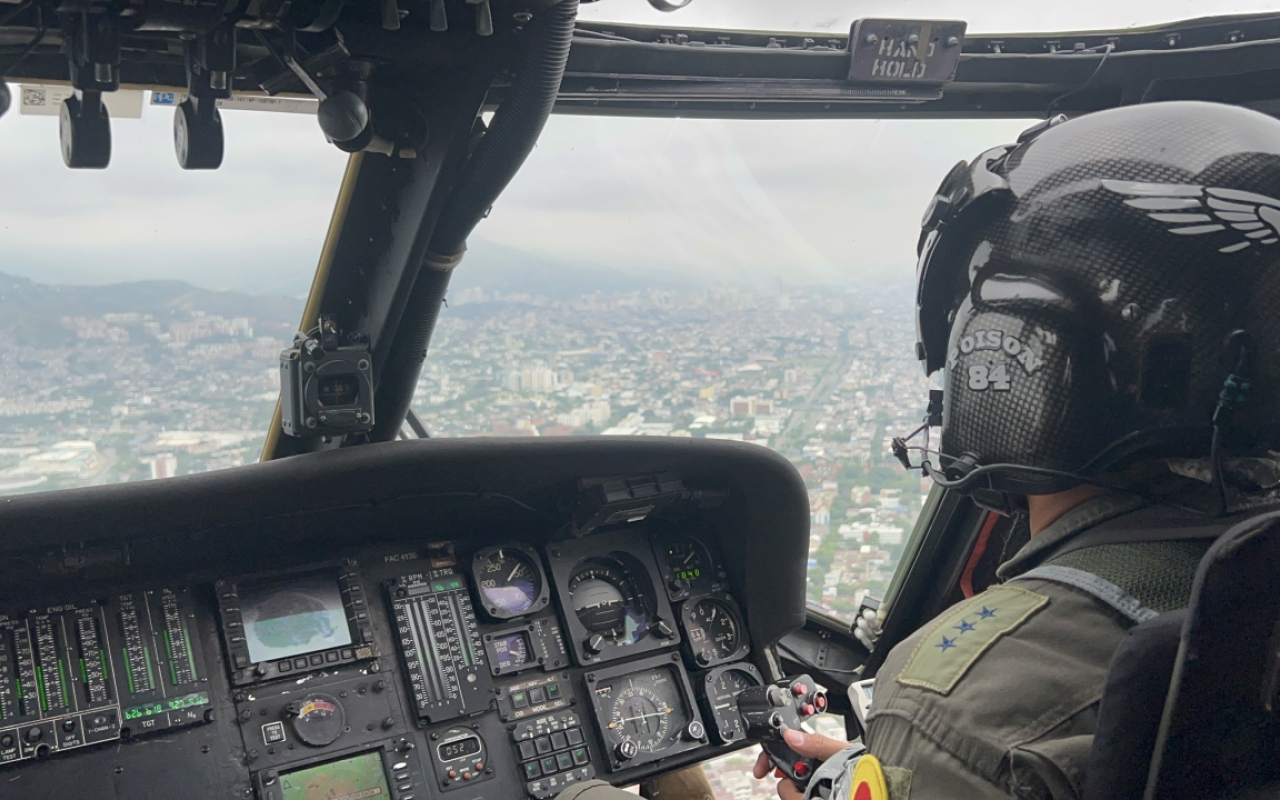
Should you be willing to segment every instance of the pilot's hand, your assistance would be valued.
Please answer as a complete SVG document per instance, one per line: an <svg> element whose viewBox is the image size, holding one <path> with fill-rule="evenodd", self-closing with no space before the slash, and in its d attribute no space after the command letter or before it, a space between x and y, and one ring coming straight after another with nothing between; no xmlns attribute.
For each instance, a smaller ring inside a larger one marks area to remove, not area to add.
<svg viewBox="0 0 1280 800"><path fill-rule="evenodd" d="M825 761L848 747L848 743L818 734L792 730L788 730L783 734L787 745L799 755ZM781 779L776 787L780 800L803 800L804 792L780 771L774 768L767 754L761 752L753 769L754 778L763 779L772 771Z"/></svg>

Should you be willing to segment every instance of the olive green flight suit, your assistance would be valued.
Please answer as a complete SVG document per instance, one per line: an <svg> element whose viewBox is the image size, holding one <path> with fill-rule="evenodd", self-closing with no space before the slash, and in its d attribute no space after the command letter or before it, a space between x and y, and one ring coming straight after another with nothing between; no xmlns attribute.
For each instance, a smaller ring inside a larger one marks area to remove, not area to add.
<svg viewBox="0 0 1280 800"><path fill-rule="evenodd" d="M1225 521L1206 524L1205 516L1164 508L1144 508L1136 497L1110 493L1073 508L1038 535L999 570L1004 583L953 607L891 650L876 678L865 745L885 767L894 800L1004 798L1076 798L1080 794L1109 660L1129 627L1160 612L1186 606L1197 562ZM1108 533L1137 528L1136 543L1108 544ZM831 800L847 800L848 773L856 762L852 758ZM1184 528L1169 535L1176 541L1160 541L1168 521L1180 521ZM1088 546L1072 549L1082 538Z"/></svg>

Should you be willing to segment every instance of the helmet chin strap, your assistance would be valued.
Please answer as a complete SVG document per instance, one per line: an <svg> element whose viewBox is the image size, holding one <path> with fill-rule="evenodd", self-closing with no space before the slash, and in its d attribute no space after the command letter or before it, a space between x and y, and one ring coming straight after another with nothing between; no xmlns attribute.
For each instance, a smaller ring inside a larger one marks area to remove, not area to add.
<svg viewBox="0 0 1280 800"><path fill-rule="evenodd" d="M1211 483L1216 491L1218 505L1215 516L1224 515L1229 508L1222 459L1221 434L1223 427L1229 423L1234 412L1246 403L1251 386L1249 363L1249 350L1251 343L1248 333L1243 330L1237 330L1228 335L1225 344L1229 358L1226 363L1233 363L1234 367L1224 380L1212 418L1212 436L1210 452Z"/></svg>

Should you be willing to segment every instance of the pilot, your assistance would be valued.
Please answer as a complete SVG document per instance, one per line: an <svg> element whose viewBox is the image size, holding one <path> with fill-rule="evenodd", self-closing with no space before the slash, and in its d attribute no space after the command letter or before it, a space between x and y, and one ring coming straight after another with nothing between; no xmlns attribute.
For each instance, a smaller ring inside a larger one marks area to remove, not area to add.
<svg viewBox="0 0 1280 800"><path fill-rule="evenodd" d="M824 784L836 800L882 796L859 787L881 785L893 799L1081 797L1108 661L1127 630L1146 618L1187 606L1197 564L1216 535L1273 499L1280 472L1267 450L1279 450L1277 392L1280 388L1280 121L1251 110L1209 103L1167 102L1121 108L1046 122L950 171L928 209L919 245L918 352L928 374L944 369L941 439L929 470L937 481L996 511L1026 514L1032 538L997 570L1000 583L953 606L891 650L878 673L864 743L849 745L810 733L787 734L794 751L825 761L809 786L810 797ZM781 800L800 800L803 793L785 777L777 786ZM763 754L754 771L759 779L773 770Z"/></svg>

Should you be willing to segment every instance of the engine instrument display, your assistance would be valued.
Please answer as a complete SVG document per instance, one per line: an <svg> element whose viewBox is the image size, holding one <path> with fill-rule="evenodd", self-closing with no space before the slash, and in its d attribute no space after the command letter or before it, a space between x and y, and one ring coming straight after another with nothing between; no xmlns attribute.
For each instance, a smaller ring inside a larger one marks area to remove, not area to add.
<svg viewBox="0 0 1280 800"><path fill-rule="evenodd" d="M682 670L668 659L660 657L642 662L597 673L594 681L588 676L588 684L598 723L615 770L653 760L700 745L705 738L705 730L690 699L689 686Z"/></svg>
<svg viewBox="0 0 1280 800"><path fill-rule="evenodd" d="M737 663L713 669L702 677L701 696L704 702L704 709L711 725L714 738L721 744L744 740L746 734L745 726L738 710L737 697L746 688L762 685L762 681L757 669L749 663Z"/></svg>
<svg viewBox="0 0 1280 800"><path fill-rule="evenodd" d="M735 603L727 596L710 595L687 600L682 609L682 619L687 635L685 641L688 653L701 668L710 667L743 657L748 649L748 643L740 613Z"/></svg>
<svg viewBox="0 0 1280 800"><path fill-rule="evenodd" d="M613 644L628 645L639 642L649 631L651 620L651 601L640 589L630 571L618 560L611 558L599 558L583 562L574 572L568 584L573 608L584 628L591 634L603 636L606 641Z"/></svg>
<svg viewBox="0 0 1280 800"><path fill-rule="evenodd" d="M522 545L508 544L481 550L473 558L473 575L480 596L481 608L493 619L507 619L519 616L547 605L546 582L536 554Z"/></svg>

